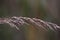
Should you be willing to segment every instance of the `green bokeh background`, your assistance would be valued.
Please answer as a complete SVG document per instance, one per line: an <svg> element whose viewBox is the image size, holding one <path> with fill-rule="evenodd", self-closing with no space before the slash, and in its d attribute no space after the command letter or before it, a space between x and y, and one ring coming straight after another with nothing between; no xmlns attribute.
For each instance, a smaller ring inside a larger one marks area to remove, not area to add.
<svg viewBox="0 0 60 40"><path fill-rule="evenodd" d="M53 0L52 2L51 0L0 0L0 17L25 16L25 17L31 17L31 18L35 17L35 18L39 18L46 21L53 22L53 23L56 23L57 25L60 25L60 18L59 17L60 17L60 15L59 14L60 12L59 12L60 7L59 7L59 1L58 0L55 1ZM48 32L40 32L39 30L37 30L34 27L32 27L32 25L24 25L21 27L20 28L22 32L18 31L15 29L10 27L9 25L6 24L0 24L0 40L57 40L55 39L56 38L55 36L57 35L55 35L55 32L49 30ZM43 33L46 33L43 35ZM55 2L55 3L54 2ZM53 3L54 3L54 4ZM58 4L58 5L57 5ZM56 6L56 7L55 7ZM41 35L42 34L42 35Z"/></svg>

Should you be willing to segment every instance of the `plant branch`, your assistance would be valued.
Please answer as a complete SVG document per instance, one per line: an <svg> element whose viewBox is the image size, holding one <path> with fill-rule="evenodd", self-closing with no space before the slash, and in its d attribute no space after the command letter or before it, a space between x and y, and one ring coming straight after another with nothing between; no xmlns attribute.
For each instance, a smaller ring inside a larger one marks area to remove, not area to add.
<svg viewBox="0 0 60 40"><path fill-rule="evenodd" d="M39 29L39 31L41 27L42 29L48 31L46 30L52 29L50 30L56 31L58 27L60 30L60 26L57 25L53 23L44 21L40 19L34 18L24 17L20 17L12 16L14 17L4 18L0 18L0 24L5 24L6 23L10 25L11 27L15 27L18 31L19 30L18 26L20 26L24 24L28 24L29 26L29 24Z"/></svg>

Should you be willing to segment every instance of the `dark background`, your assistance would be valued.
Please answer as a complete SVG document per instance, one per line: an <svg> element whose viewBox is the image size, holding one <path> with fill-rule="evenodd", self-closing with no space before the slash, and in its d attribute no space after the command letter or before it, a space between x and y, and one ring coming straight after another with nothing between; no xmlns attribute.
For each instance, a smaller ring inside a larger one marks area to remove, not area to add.
<svg viewBox="0 0 60 40"><path fill-rule="evenodd" d="M59 0L0 0L0 17L25 16L25 17L31 17L31 18L35 17L35 18L39 18L46 21L49 21L50 22L56 23L57 25L60 25L60 1ZM46 36L44 36L46 32L39 32L39 30L37 30L30 25L29 26L28 25L25 25L20 28L22 30L22 32L20 32L13 28L10 28L10 26L6 24L0 24L0 40L57 40L55 38L56 35L54 34L54 32L49 32ZM48 34L48 37L47 37ZM27 26L28 26L28 27ZM44 34L44 35L43 34Z"/></svg>

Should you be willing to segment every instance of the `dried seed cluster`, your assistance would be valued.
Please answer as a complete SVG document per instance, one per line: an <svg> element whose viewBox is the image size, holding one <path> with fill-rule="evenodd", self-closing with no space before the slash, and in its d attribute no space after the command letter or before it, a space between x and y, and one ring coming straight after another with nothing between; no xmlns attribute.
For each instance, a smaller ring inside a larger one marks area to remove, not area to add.
<svg viewBox="0 0 60 40"><path fill-rule="evenodd" d="M12 16L14 17L4 18L0 18L0 24L2 24L6 23L10 25L11 27L15 27L18 31L19 30L18 26L20 26L24 24L28 24L32 25L37 28L41 28L47 31L48 30L50 29L54 31L57 30L58 27L60 30L60 27L57 25L53 23L44 21L40 19L34 18L24 17L20 17Z"/></svg>

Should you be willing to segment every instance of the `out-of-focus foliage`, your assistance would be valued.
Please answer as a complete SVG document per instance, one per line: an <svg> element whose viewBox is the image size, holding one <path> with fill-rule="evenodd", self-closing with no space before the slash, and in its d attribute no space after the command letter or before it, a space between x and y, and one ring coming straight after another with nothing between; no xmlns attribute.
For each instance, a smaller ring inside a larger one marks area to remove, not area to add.
<svg viewBox="0 0 60 40"><path fill-rule="evenodd" d="M58 0L0 0L0 17L9 17L9 16L26 16L26 17L31 17L32 18L32 17L39 18L45 20L53 22L57 24L60 25L60 19L59 18L60 16L59 14L60 14L60 5ZM6 25L0 25L0 40L47 40L48 39L48 40L56 40L54 38L55 35L53 35L54 33L50 33L48 34L49 36L53 36L50 38L49 39L44 37L48 37L46 35L47 32L39 32L39 30L36 29L30 25L29 26L25 25L20 28L22 30L22 32L17 31L10 28L8 25L6 26ZM49 31L49 32L51 32ZM53 37L53 38L52 37Z"/></svg>

